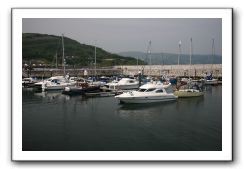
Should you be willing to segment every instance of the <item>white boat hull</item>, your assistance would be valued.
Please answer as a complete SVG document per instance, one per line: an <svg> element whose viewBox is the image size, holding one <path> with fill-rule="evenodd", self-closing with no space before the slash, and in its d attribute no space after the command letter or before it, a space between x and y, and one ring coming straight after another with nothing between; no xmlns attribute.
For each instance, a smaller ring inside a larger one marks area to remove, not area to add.
<svg viewBox="0 0 244 169"><path fill-rule="evenodd" d="M205 84L208 85L217 85L218 84L218 80L216 79L212 79L214 80L205 80Z"/></svg>
<svg viewBox="0 0 244 169"><path fill-rule="evenodd" d="M68 86L66 85L62 86L48 86L44 88L43 89L47 91L48 90L62 90L66 87Z"/></svg>
<svg viewBox="0 0 244 169"><path fill-rule="evenodd" d="M148 97L127 97L127 98L125 97L121 98L117 97L117 100L118 98L121 102L128 103L148 103L163 102L176 100L177 98L176 96L172 95L171 97L167 96L167 97L162 96Z"/></svg>
<svg viewBox="0 0 244 169"><path fill-rule="evenodd" d="M42 91L59 90L64 90L64 88L70 86L75 86L70 83L66 83L68 84L63 84L51 85L47 85L43 84L42 89Z"/></svg>
<svg viewBox="0 0 244 169"><path fill-rule="evenodd" d="M163 102L177 100L175 99L179 98L172 93L169 93L171 88L171 84L164 85L163 83L148 83L140 87L138 91L132 91L126 92L114 97L116 98L122 102L127 103L148 103ZM167 92L166 90L167 88Z"/></svg>

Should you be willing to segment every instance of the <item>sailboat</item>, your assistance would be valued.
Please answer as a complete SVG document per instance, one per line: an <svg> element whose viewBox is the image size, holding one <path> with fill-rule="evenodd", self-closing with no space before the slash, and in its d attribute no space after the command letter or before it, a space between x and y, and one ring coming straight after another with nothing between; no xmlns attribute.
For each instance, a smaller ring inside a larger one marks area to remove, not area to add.
<svg viewBox="0 0 244 169"><path fill-rule="evenodd" d="M217 85L218 83L218 79L213 78L213 69L212 71L213 64L213 60L215 53L215 48L214 39L212 39L212 60L211 71L208 75L206 72L205 83L207 85Z"/></svg>
<svg viewBox="0 0 244 169"><path fill-rule="evenodd" d="M68 73L66 76L65 68L66 60L65 62L64 51L64 36L62 33L62 59L63 71L64 75L62 76L57 76L51 77L48 79L41 82L34 84L40 88L41 86L42 91L55 90L63 90L65 87L74 85L76 83L69 81L69 77Z"/></svg>
<svg viewBox="0 0 244 169"><path fill-rule="evenodd" d="M89 77L88 80L87 80L90 85L99 86L103 86L107 83L106 82L98 80L97 77L97 59L96 61L97 56L96 53L97 55L96 48L97 48L95 43L94 48L95 48L94 51L94 77Z"/></svg>
<svg viewBox="0 0 244 169"><path fill-rule="evenodd" d="M174 92L174 96L175 95L179 97L194 97L203 96L204 94L202 90L202 83L201 85L196 82L193 82L189 74L189 79L187 79L186 83L187 83L185 88L184 89L180 89ZM190 68L191 66L192 50L192 38L190 38Z"/></svg>

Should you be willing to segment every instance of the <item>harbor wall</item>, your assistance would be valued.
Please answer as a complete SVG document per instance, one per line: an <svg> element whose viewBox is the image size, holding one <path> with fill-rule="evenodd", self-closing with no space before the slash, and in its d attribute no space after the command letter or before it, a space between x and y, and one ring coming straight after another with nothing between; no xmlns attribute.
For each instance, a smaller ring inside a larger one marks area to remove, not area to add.
<svg viewBox="0 0 244 169"><path fill-rule="evenodd" d="M165 75L170 76L175 76L186 77L190 76L193 77L195 76L200 77L204 77L207 72L212 72L214 77L222 77L222 64L195 64L193 65L142 65L136 66L138 65L125 65L115 66L108 68L100 68L96 69L96 74L94 69L85 68L79 69L66 69L65 73L69 73L70 76L75 76L82 77L86 74L85 71L87 72L87 76L94 76L95 74L101 76L103 75L106 76L121 75L119 74L130 75L130 76L137 75L141 71L144 75L159 76ZM62 69L40 68L35 68L32 70L23 70L23 77L33 76L34 77L49 77L53 76L64 75L64 71Z"/></svg>
<svg viewBox="0 0 244 169"><path fill-rule="evenodd" d="M141 66L143 65L135 66L137 65L131 66L132 65L116 66L114 67L121 69L123 74L128 75L134 75L139 73L137 72L143 72L144 75L159 76L163 75L172 76L178 76L185 77L189 76L193 77L195 76L199 77L203 77L207 74L206 73L212 72L214 77L222 77L222 64L195 64L193 65L147 65Z"/></svg>

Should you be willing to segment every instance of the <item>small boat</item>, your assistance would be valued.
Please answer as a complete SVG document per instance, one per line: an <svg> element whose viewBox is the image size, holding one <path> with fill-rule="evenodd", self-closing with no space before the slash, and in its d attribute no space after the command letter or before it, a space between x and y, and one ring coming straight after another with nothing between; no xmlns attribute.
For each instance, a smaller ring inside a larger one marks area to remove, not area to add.
<svg viewBox="0 0 244 169"><path fill-rule="evenodd" d="M113 81L108 83L101 87L102 90L105 91L115 91L116 89L116 88L118 81L117 80L113 80Z"/></svg>
<svg viewBox="0 0 244 169"><path fill-rule="evenodd" d="M23 78L22 81L22 86L25 87L34 87L34 84L37 83L37 80L33 78L29 77L30 78Z"/></svg>
<svg viewBox="0 0 244 169"><path fill-rule="evenodd" d="M109 88L107 89L127 90L134 89L138 89L139 85L139 83L136 79L126 78L122 78L121 80L117 82L118 81L114 81L105 85L105 87Z"/></svg>
<svg viewBox="0 0 244 169"><path fill-rule="evenodd" d="M202 91L194 89L181 89L179 90L174 92L174 95L178 96L179 98L186 97L194 97L203 96L204 94Z"/></svg>
<svg viewBox="0 0 244 169"><path fill-rule="evenodd" d="M205 81L204 81L206 85L218 85L218 79L214 79L212 75L212 72L211 74L206 76L205 79Z"/></svg>
<svg viewBox="0 0 244 169"><path fill-rule="evenodd" d="M70 87L65 87L63 91L62 90L62 94L71 95L69 96L82 95L86 95L84 94L88 93L100 92L100 87L98 86L91 86L83 87L79 86L81 87L77 86L68 86Z"/></svg>
<svg viewBox="0 0 244 169"><path fill-rule="evenodd" d="M100 86L92 85L88 83L86 79L80 78L80 80L79 78L74 86L69 86L65 87L63 91L62 90L62 94L71 95L69 96L80 95L84 95L85 93L100 92Z"/></svg>
<svg viewBox="0 0 244 169"><path fill-rule="evenodd" d="M70 83L65 77L61 76L53 76L46 80L39 82L35 83L34 86L36 88L43 91L52 90L61 90L68 86L70 86L74 85L74 83Z"/></svg>
<svg viewBox="0 0 244 169"><path fill-rule="evenodd" d="M186 84L186 81L185 84L183 83L182 82L180 86L177 86L177 90L173 93L180 98L185 97L195 97L202 96L204 95L203 88L203 82L201 82L189 80Z"/></svg>
<svg viewBox="0 0 244 169"><path fill-rule="evenodd" d="M121 101L119 102L126 103L145 103L162 102L176 100L178 97L173 94L173 91L170 83L166 85L160 82L156 82L158 83L148 83L144 85L141 86L138 91L132 91L126 92L120 95L114 97Z"/></svg>

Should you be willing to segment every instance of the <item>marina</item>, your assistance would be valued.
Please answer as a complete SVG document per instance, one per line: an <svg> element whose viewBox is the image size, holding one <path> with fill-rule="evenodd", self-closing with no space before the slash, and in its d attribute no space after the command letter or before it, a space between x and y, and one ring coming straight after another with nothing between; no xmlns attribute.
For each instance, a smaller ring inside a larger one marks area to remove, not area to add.
<svg viewBox="0 0 244 169"><path fill-rule="evenodd" d="M190 56L190 65L180 65L178 59L178 65L151 65L151 59L149 65L140 65L116 66L109 68L98 68L95 61L95 68L67 69L64 62L62 69L42 68L23 69L22 94L23 139L22 150L25 151L222 151L222 85L222 65L191 65L191 53ZM96 46L95 48L95 58L96 60Z"/></svg>
<svg viewBox="0 0 244 169"><path fill-rule="evenodd" d="M178 77L174 76L168 77L146 76L139 74L134 77L126 75L115 76L77 77L71 77L69 73L65 76L55 76L51 77L46 80L39 79L39 82L33 83L29 86L25 82L22 88L23 124L23 151L131 151L222 151L222 124L221 120L222 114L222 85L218 83L217 84L207 83L212 74L203 78ZM23 78L24 82L29 79Z"/></svg>
<svg viewBox="0 0 244 169"><path fill-rule="evenodd" d="M26 64L23 65L22 80L22 101L23 139L22 150L25 151L222 151L222 123L221 119L222 115L222 64L206 64L200 65L191 63L192 51L192 43L190 47L190 61L189 65L185 65L179 64L179 58L181 53L178 55L178 65L152 65L151 56L149 65L120 65L109 67L97 67L96 56L96 45L95 48L95 58L94 67L70 69L66 68L66 62L64 54L64 40L62 35L62 68L32 67L26 68ZM151 41L149 41L148 54L151 54ZM178 46L181 52L181 41Z"/></svg>
<svg viewBox="0 0 244 169"><path fill-rule="evenodd" d="M205 48L200 54L194 54L193 49L193 39L190 35L184 40L179 40L176 44L169 46L171 53L164 53L161 48L163 43L156 40L156 44L149 39L146 52L142 52L142 45L139 41L123 50L126 50L140 43L140 50L128 55L110 52L98 46L95 39L92 45L82 43L68 37L34 33L23 33L22 88L22 151L29 151L222 151L222 72L221 39L217 38L218 57L215 53L215 38L211 39L212 47L207 39L203 44L200 38L195 41L199 48ZM151 53L156 45L159 53ZM211 46L212 55L207 50Z"/></svg>

